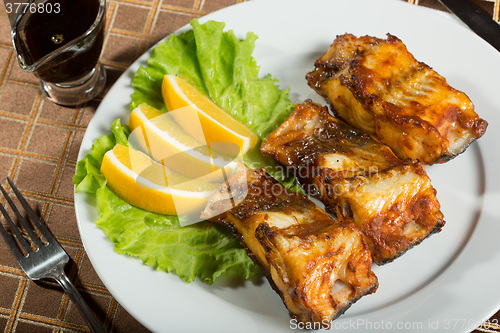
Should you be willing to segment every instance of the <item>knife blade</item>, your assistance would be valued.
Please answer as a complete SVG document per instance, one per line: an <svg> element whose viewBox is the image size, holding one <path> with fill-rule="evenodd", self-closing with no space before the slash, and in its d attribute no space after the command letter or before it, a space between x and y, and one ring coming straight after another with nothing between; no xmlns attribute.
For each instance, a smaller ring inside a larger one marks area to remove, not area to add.
<svg viewBox="0 0 500 333"><path fill-rule="evenodd" d="M475 5L467 0L438 0L479 36L489 43L499 51L500 51L500 25L496 22L488 15Z"/></svg>

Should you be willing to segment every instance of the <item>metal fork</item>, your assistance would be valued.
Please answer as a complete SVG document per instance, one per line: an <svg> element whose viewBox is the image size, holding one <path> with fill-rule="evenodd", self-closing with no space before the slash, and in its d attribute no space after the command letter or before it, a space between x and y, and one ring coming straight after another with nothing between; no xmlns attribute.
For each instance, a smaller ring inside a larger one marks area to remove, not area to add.
<svg viewBox="0 0 500 333"><path fill-rule="evenodd" d="M61 246L50 231L33 210L11 180L8 177L7 180L32 223L38 230L45 240L37 236L37 232L23 216L19 211L2 186L0 185L1 191L17 217L25 232L31 240L32 244L24 237L19 229L7 212L4 206L0 203L0 209L8 223L12 231L13 235L9 234L1 222L0 225L0 233L16 259L29 278L36 280L47 278L56 280L60 284L81 314L92 332L105 332L101 324L82 297L76 288L64 272L64 266L69 260L69 256ZM14 234L20 247L16 242L13 236ZM21 251L23 249L26 254Z"/></svg>

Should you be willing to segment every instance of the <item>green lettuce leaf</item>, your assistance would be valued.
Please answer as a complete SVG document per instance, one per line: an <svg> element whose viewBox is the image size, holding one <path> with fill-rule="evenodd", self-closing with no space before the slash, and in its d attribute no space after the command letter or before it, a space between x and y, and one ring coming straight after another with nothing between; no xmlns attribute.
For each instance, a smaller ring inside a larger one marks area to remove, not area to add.
<svg viewBox="0 0 500 333"><path fill-rule="evenodd" d="M249 128L263 139L288 117L295 106L289 99L289 91L280 89L275 79L269 75L259 78L259 67L252 55L257 37L254 33L248 33L244 40L239 40L232 31L223 32L224 23L210 21L201 25L196 19L191 22L193 29L178 35L174 35L154 49L146 67L141 67L134 77L132 84L134 88L131 105L132 109L145 102L159 109L166 110L161 94L161 85L164 74L171 74L186 77L215 102L220 107Z"/></svg>
<svg viewBox="0 0 500 333"><path fill-rule="evenodd" d="M175 273L187 282L192 282L197 275L203 282L210 284L219 276L223 274L234 274L244 279L248 279L255 276L258 272L257 266L251 261L234 236L225 227L207 222L203 222L193 225L181 227L177 216L167 216L146 211L133 206L129 204L114 194L106 185L97 190L96 195L100 217L96 220L96 224L103 229L107 237L115 243L114 250L119 253L139 258L146 264L162 271Z"/></svg>
<svg viewBox="0 0 500 333"><path fill-rule="evenodd" d="M120 119L116 119L111 126L111 134L99 137L93 144L89 153L87 153L85 157L77 163L75 174L72 181L75 186L75 191L78 192L94 193L106 183L105 177L101 174L100 169L104 154L109 150L113 148L117 142L128 146L128 135L131 133L127 126L122 126Z"/></svg>
<svg viewBox="0 0 500 333"><path fill-rule="evenodd" d="M186 282L192 282L197 275L203 282L210 284L221 274L238 276L244 279L248 279L257 275L259 270L248 256L235 237L226 228L205 221L197 224L181 227L178 216L164 215L150 212L131 205L113 193L106 185L106 180L99 170L104 154L117 143L128 145L128 136L130 132L127 126L121 126L121 122L118 118L111 126L112 133L97 139L94 143L90 151L77 165L77 170L73 178L76 192L95 193L99 218L95 222L113 243L116 252L139 258L147 265L166 272L173 272Z"/></svg>
<svg viewBox="0 0 500 333"><path fill-rule="evenodd" d="M78 162L73 182L76 192L95 193L99 217L95 222L113 243L116 252L139 258L146 264L163 271L176 273L184 281L191 282L197 277L210 285L221 274L236 275L245 279L252 278L260 271L248 256L235 237L224 227L206 222L181 227L177 216L160 215L132 206L114 194L106 185L106 178L99 172L104 154L117 143L128 145L129 128L122 126L118 118L111 126L112 133L97 139L88 154ZM224 24L211 21L200 25L196 19L190 23L194 29L170 37L154 49L146 67L140 67L134 77L132 84L134 88L131 105L132 109L142 103L146 103L161 110L167 111L160 91L164 74L173 74L187 78L224 110L246 125L263 139L283 121L295 107L289 99L287 90L280 90L272 76L259 77L259 69L252 55L256 38L255 34L249 33L244 40L237 39L232 31L223 32ZM302 191L294 180L286 178L272 158L262 156L258 150L258 146L244 156L244 162L251 168L268 167L270 174L291 189Z"/></svg>
<svg viewBox="0 0 500 333"><path fill-rule="evenodd" d="M289 89L281 90L272 76L259 77L259 67L252 56L257 36L249 32L244 40L239 40L232 31L224 31L225 24L221 22L209 21L202 25L195 19L191 21L193 29L170 37L155 47L147 63L148 67L140 67L134 77L132 84L134 91L132 95L131 110L142 103L146 103L158 109L167 111L161 93L161 86L164 75L168 74L180 76L187 79L208 96L220 107L249 128L262 140L284 121L296 106L289 100ZM258 150L259 145L244 157L244 162L251 168L266 168L269 174L289 188L298 192L305 193L294 179L288 178L275 160L261 155Z"/></svg>

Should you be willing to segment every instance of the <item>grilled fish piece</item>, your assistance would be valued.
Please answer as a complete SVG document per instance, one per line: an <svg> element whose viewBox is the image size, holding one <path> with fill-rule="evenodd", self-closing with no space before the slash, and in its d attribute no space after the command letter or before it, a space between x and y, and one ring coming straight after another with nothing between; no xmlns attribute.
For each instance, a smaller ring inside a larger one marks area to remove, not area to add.
<svg viewBox="0 0 500 333"><path fill-rule="evenodd" d="M443 217L436 194L422 164L416 161L398 159L387 147L337 118L331 116L326 108L308 100L298 105L290 117L265 139L261 146L261 154L272 157L292 171L306 191L316 196L325 204L326 210L333 214L352 219L365 235L375 263L382 264L391 261L433 233L439 231L444 224Z"/></svg>
<svg viewBox="0 0 500 333"><path fill-rule="evenodd" d="M327 52L315 61L315 69L306 75L307 83L330 103L334 112L348 123L376 137L391 148L398 157L416 159L425 164L442 163L465 151L468 145L485 133L487 123L475 113L473 103L465 94L449 86L445 79L424 63L416 60L400 39L390 34L384 39L367 36L357 38L349 33L337 37Z"/></svg>
<svg viewBox="0 0 500 333"><path fill-rule="evenodd" d="M317 171L324 168L329 170L330 178L349 177L377 172L401 163L388 146L381 144L368 135L358 130L341 120L330 115L327 108L315 103L310 100L306 100L302 103L296 105L294 112L290 115L288 120L283 123L265 139L261 146L261 153L272 157L293 172L296 177L309 183L313 181Z"/></svg>
<svg viewBox="0 0 500 333"><path fill-rule="evenodd" d="M201 217L212 222L226 225L234 232L253 260L259 265L273 287L280 296L288 309L290 316L304 323L313 323L315 327L329 327L332 320L344 312L351 304L364 295L374 292L378 286L377 278L371 270L372 259L363 235L351 220L335 221L305 196L288 190L270 176L262 169L254 170L240 164L236 173L227 180L209 201Z"/></svg>

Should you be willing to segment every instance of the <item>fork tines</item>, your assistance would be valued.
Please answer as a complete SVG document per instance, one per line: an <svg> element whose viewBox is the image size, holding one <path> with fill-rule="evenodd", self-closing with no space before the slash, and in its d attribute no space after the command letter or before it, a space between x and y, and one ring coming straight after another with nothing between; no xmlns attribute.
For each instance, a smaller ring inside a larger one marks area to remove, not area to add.
<svg viewBox="0 0 500 333"><path fill-rule="evenodd" d="M17 198L23 207L31 222L40 232L48 243L56 242L54 236L40 219L11 180L8 177L7 180ZM18 209L1 184L0 189L9 205L12 209L22 227L37 249L42 246L45 245L36 233L36 232L27 220ZM12 232L16 237L20 245L22 246L26 253L32 252L32 247L22 234L19 228L8 213L5 207L0 203L0 209L8 224ZM15 256L23 255L19 250L13 238L9 234L1 222L0 225L0 233L8 245L12 250L18 252Z"/></svg>
<svg viewBox="0 0 500 333"><path fill-rule="evenodd" d="M16 259L28 277L33 280L37 280L49 278L57 281L65 291L85 320L91 332L105 332L102 325L71 281L68 278L64 271L64 267L69 261L69 256L33 210L20 192L8 177L7 180L17 198L23 207L31 222L30 224L27 219L23 217L14 203L8 195L6 190L0 185L0 190L22 226L28 237L25 238L18 227L9 214L4 206L0 202L0 209L12 231L14 237L6 230L4 225L0 222L0 233ZM38 231L46 241L44 243L37 235ZM31 245L26 239L31 239ZM25 253L21 253L23 248ZM31 224L37 229L32 228Z"/></svg>

